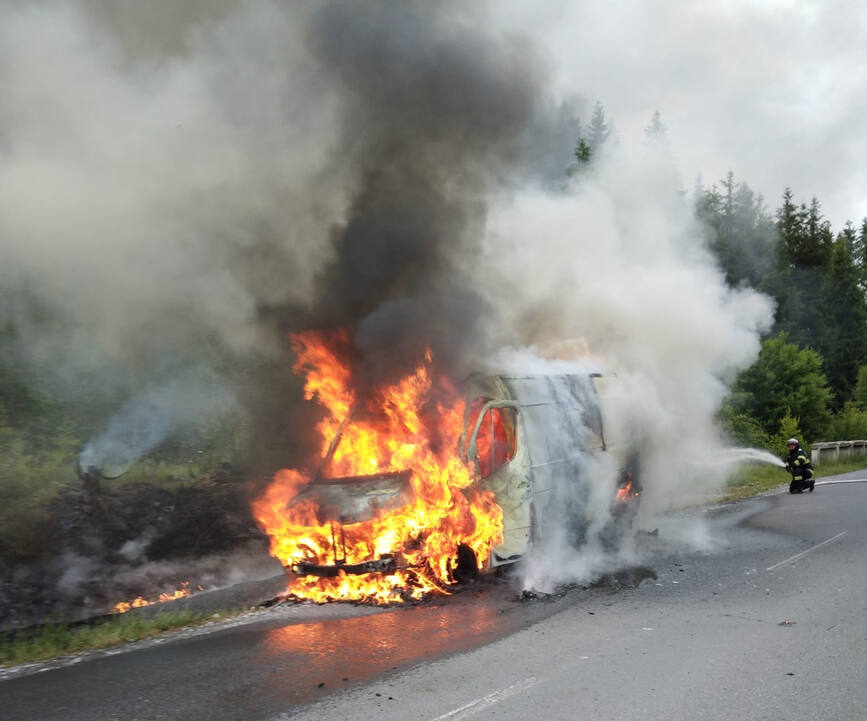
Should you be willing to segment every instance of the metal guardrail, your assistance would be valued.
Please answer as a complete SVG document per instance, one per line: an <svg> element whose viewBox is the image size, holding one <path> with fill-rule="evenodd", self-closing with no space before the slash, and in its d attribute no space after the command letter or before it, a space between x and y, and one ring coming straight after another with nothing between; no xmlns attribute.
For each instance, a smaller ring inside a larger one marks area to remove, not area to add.
<svg viewBox="0 0 867 721"><path fill-rule="evenodd" d="M867 440L850 440L848 441L843 441L816 443L812 444L811 449L811 463L817 464L823 461L835 461L839 459L854 456L867 455Z"/></svg>

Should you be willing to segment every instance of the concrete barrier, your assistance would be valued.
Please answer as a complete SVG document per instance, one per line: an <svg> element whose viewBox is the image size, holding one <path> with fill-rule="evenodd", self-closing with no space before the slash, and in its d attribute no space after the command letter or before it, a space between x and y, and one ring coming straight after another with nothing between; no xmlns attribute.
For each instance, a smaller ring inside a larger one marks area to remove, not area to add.
<svg viewBox="0 0 867 721"><path fill-rule="evenodd" d="M867 455L867 440L850 440L848 441L843 441L816 443L812 444L811 449L811 462L815 465L819 464L824 461L835 461L841 458L845 458L855 456Z"/></svg>

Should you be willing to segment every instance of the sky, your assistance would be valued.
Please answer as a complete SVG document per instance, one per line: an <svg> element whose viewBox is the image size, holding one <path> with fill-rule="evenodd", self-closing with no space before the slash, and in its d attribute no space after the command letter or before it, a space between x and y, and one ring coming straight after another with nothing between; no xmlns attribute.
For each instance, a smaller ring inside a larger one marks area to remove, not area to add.
<svg viewBox="0 0 867 721"><path fill-rule="evenodd" d="M847 219L859 224L867 213L867 6L857 0L676 0L589 2L553 0L544 3L517 1L493 4L492 15L504 26L533 34L546 56L559 94L581 96L590 107L599 100L624 140L638 138L656 110L661 113L685 187L691 188L699 175L705 185L720 181L729 172L763 194L771 211L778 206L785 186L791 187L798 202L817 196L836 231Z"/></svg>

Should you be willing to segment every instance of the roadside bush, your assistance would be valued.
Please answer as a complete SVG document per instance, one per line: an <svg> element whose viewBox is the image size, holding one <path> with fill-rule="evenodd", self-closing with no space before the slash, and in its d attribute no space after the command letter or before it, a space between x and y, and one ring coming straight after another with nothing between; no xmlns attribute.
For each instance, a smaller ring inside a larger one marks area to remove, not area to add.
<svg viewBox="0 0 867 721"><path fill-rule="evenodd" d="M771 434L778 433L784 436L784 431L779 428L779 419L787 413L795 413L804 432L813 437L819 437L832 419L829 408L831 396L821 356L813 350L789 343L785 334L781 333L777 337L764 340L759 357L753 365L740 374L734 384L731 403L736 412L746 414L758 420L765 431Z"/></svg>
<svg viewBox="0 0 867 721"><path fill-rule="evenodd" d="M827 440L855 440L867 438L867 410L860 409L854 402L848 402L834 417L830 426L830 436Z"/></svg>
<svg viewBox="0 0 867 721"><path fill-rule="evenodd" d="M792 416L790 411L787 407L785 414L780 420L778 433L771 435L769 441L767 448L770 452L781 457L785 457L788 452L786 441L790 438L796 438L800 441L801 446L809 455L809 451L807 441L799 426L799 419Z"/></svg>
<svg viewBox="0 0 867 721"><path fill-rule="evenodd" d="M50 443L43 439L34 439L34 435L0 424L0 559L38 556L45 543L44 535L48 517L47 502L58 494L71 478L80 443L77 438L59 433Z"/></svg>
<svg viewBox="0 0 867 721"><path fill-rule="evenodd" d="M752 448L769 448L769 434L764 431L760 422L747 413L737 412L729 405L720 410L719 419L727 435L732 443L740 446Z"/></svg>
<svg viewBox="0 0 867 721"><path fill-rule="evenodd" d="M859 366L857 377L857 382L853 392L852 400L857 409L867 412L867 365Z"/></svg>

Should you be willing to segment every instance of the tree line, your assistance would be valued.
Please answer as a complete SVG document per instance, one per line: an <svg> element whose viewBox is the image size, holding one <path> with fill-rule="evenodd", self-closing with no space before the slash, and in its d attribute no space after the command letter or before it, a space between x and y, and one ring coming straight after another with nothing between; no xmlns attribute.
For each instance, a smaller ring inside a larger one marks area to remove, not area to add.
<svg viewBox="0 0 867 721"><path fill-rule="evenodd" d="M731 286L750 286L774 298L776 308L773 327L763 342L758 361L738 376L722 415L739 441L767 442L783 436L805 436L812 441L867 438L867 304L864 297L867 286L867 217L857 227L849 220L837 233L822 213L818 198L798 203L791 188L784 188L780 205L772 215L765 207L761 197L729 173L719 186L696 189L696 213L708 230L709 244Z"/></svg>

